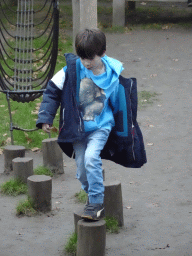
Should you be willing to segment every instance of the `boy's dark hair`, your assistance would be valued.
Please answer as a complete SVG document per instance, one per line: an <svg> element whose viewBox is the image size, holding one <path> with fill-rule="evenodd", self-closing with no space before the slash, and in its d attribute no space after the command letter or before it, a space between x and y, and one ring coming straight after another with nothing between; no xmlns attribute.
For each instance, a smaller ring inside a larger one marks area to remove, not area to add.
<svg viewBox="0 0 192 256"><path fill-rule="evenodd" d="M83 59L92 59L97 55L101 57L104 53L106 50L106 38L104 33L98 29L86 29L82 31L81 31L76 35L75 46L77 55Z"/></svg>

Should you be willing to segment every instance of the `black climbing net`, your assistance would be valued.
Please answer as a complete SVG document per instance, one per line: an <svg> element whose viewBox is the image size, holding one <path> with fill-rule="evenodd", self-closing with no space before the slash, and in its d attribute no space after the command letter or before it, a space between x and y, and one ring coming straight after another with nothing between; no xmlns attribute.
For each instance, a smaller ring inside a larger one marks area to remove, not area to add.
<svg viewBox="0 0 192 256"><path fill-rule="evenodd" d="M1 92L8 94L11 99L20 102L29 102L41 96L46 86L49 79L53 76L57 58L58 48L59 20L59 15L58 4L56 0L17 0L17 3L13 6L8 5L6 0L1 0L0 3L0 82Z"/></svg>

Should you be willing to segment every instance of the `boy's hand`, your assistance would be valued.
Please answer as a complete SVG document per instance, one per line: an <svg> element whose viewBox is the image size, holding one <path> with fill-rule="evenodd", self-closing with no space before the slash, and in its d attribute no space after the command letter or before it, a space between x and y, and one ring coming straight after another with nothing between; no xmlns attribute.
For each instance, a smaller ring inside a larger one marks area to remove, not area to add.
<svg viewBox="0 0 192 256"><path fill-rule="evenodd" d="M47 124L43 124L42 126L42 130L45 132L50 133L52 127L50 126L52 125Z"/></svg>

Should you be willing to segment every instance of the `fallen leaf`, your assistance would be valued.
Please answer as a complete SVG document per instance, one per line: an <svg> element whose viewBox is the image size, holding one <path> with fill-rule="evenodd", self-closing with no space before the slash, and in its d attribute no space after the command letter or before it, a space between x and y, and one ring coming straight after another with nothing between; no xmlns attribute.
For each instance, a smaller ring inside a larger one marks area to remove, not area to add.
<svg viewBox="0 0 192 256"><path fill-rule="evenodd" d="M27 133L25 132L24 132L26 140L27 140L27 144L31 143L33 140L30 138L29 137Z"/></svg>
<svg viewBox="0 0 192 256"><path fill-rule="evenodd" d="M51 130L52 132L56 132L57 134L58 130L56 127L52 127Z"/></svg>
<svg viewBox="0 0 192 256"><path fill-rule="evenodd" d="M156 74L151 74L150 77L156 77L158 75Z"/></svg>
<svg viewBox="0 0 192 256"><path fill-rule="evenodd" d="M31 149L32 152L36 152L40 150L40 148L36 147L35 147Z"/></svg>
<svg viewBox="0 0 192 256"><path fill-rule="evenodd" d="M32 111L31 114L33 115L37 115L39 111L35 110L37 111Z"/></svg>
<svg viewBox="0 0 192 256"><path fill-rule="evenodd" d="M30 138L26 138L27 142L27 144L30 144L33 140Z"/></svg>
<svg viewBox="0 0 192 256"><path fill-rule="evenodd" d="M165 30L169 29L169 26L163 26L162 29Z"/></svg>
<svg viewBox="0 0 192 256"><path fill-rule="evenodd" d="M47 70L48 64L46 64L41 70L44 72Z"/></svg>
<svg viewBox="0 0 192 256"><path fill-rule="evenodd" d="M40 58L44 56L44 54L43 53L39 53L38 56Z"/></svg>
<svg viewBox="0 0 192 256"><path fill-rule="evenodd" d="M16 234L18 235L22 235L24 234L17 231Z"/></svg>
<svg viewBox="0 0 192 256"><path fill-rule="evenodd" d="M6 141L6 143L10 143L11 141L11 137L8 137Z"/></svg>

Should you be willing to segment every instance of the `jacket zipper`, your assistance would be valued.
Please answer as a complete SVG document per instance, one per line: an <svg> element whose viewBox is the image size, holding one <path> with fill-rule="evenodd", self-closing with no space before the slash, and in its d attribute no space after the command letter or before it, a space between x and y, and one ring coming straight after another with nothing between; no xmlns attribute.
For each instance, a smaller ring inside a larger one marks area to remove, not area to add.
<svg viewBox="0 0 192 256"><path fill-rule="evenodd" d="M131 131L132 139L132 150L134 161L135 159L134 146L134 139L133 132L132 133ZM132 108L130 108L131 110L131 116L132 130L133 131L134 125L133 126L132 115ZM131 95L133 81L131 80L130 94ZM131 105L131 100L130 103Z"/></svg>
<svg viewBox="0 0 192 256"><path fill-rule="evenodd" d="M78 131L82 132L83 130L81 116L79 111L78 109L79 122L79 124Z"/></svg>
<svg viewBox="0 0 192 256"><path fill-rule="evenodd" d="M63 115L62 120L63 118L63 123L61 127L59 132L61 132L61 131L64 126L65 122L64 118L65 114L65 108L63 108Z"/></svg>

